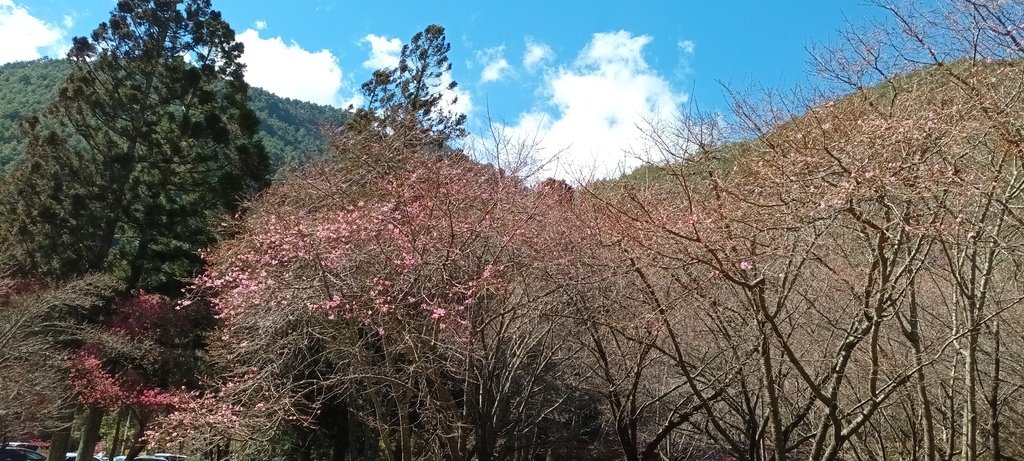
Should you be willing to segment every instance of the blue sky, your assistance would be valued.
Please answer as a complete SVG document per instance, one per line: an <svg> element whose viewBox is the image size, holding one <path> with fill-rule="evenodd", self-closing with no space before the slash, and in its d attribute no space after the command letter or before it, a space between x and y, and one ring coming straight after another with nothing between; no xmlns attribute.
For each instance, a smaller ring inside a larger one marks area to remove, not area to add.
<svg viewBox="0 0 1024 461"><path fill-rule="evenodd" d="M605 1L403 1L381 2L326 0L260 1L246 0L213 0L246 45L249 82L283 96L340 106L358 102L357 89L376 66L392 64L402 43L431 22L445 26L451 44L452 78L459 82L459 102L451 108L468 113L472 130L478 134L486 132L488 116L511 136L539 140L534 153L541 159L556 158L547 173L565 177L613 174L616 168L635 165L637 161L623 152L636 146L636 125L646 119L675 117L696 101L702 109L728 112L722 85L744 88L752 84L783 90L814 80L807 72L808 45L835 42L846 21L861 23L881 16L881 11L860 1L790 0L771 2L746 0L609 2ZM60 55L74 35L85 35L108 16L114 0L0 0L0 62Z"/></svg>

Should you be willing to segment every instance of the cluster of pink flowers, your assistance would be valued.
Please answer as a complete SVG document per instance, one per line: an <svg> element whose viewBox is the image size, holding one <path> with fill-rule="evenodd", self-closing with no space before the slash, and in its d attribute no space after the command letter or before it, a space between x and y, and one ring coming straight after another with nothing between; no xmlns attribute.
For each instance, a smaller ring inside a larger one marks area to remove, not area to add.
<svg viewBox="0 0 1024 461"><path fill-rule="evenodd" d="M107 328L113 332L130 337L135 337L151 335L158 326L170 320L168 317L174 315L175 310L173 302L166 297L159 295L146 293L140 291L130 296L120 303L116 312L110 317L106 323Z"/></svg>
<svg viewBox="0 0 1024 461"><path fill-rule="evenodd" d="M215 394L200 396L193 394L179 394L172 402L173 410L155 421L145 435L145 439L151 444L185 451L189 449L204 448L203 443L223 440L237 432L241 424L242 411L239 407L225 403L221 395Z"/></svg>
<svg viewBox="0 0 1024 461"><path fill-rule="evenodd" d="M127 394L115 377L107 373L103 368L102 361L90 352L82 350L74 354L69 364L69 383L81 402L86 405L110 408L117 408L127 400Z"/></svg>
<svg viewBox="0 0 1024 461"><path fill-rule="evenodd" d="M498 253L514 246L514 240L526 236L522 219L516 219L508 201L523 197L513 183L489 174L472 174L476 166L438 161L380 184L380 195L371 202L362 201L342 206L341 210L286 210L253 218L245 237L208 255L209 270L197 279L194 286L210 295L220 317L229 321L262 306L301 308L335 319L345 319L385 329L390 318L429 319L442 329L466 324L465 311L476 304L484 290L499 285L497 266L479 257L478 251L489 247Z"/></svg>
<svg viewBox="0 0 1024 461"><path fill-rule="evenodd" d="M69 365L69 382L80 402L86 405L115 409L125 406L134 406L145 411L161 411L172 409L182 401L183 395L178 392L146 387L131 380L121 379L105 370L102 361L92 352L85 348L72 355Z"/></svg>

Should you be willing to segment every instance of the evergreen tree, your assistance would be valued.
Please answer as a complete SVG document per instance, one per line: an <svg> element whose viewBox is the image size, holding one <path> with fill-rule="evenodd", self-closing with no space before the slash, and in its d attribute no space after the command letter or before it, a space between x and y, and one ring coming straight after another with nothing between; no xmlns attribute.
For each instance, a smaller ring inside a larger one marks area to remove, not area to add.
<svg viewBox="0 0 1024 461"><path fill-rule="evenodd" d="M457 96L451 96L450 92L458 86L451 76L451 64L447 55L450 49L444 27L432 24L414 35L408 44L403 46L398 67L376 70L370 79L362 85L361 89L366 101L365 107L358 110L349 125L351 130L372 127L384 132L395 131L396 125L413 123L419 126L423 135L440 149L464 137L466 116L452 111L449 107L457 102Z"/></svg>
<svg viewBox="0 0 1024 461"><path fill-rule="evenodd" d="M257 135L259 122L249 105L240 57L243 50L230 27L206 0L119 0L108 22L101 23L89 37L76 37L68 56L75 66L53 103L41 114L27 121L23 127L28 140L26 156L8 178L0 210L7 223L7 238L14 243L17 270L57 279L98 271L114 273L130 289L142 288L166 292L177 289L180 278L192 276L201 264L195 251L214 242L218 218L237 211L243 198L264 186L268 171L267 154ZM57 133L74 133L70 140Z"/></svg>
<svg viewBox="0 0 1024 461"><path fill-rule="evenodd" d="M76 37L68 56L74 67L52 103L41 113L21 125L27 144L25 156L5 179L0 194L0 231L12 255L2 261L19 274L64 282L90 273L110 274L122 293L144 292L177 295L184 279L194 276L202 266L197 250L215 243L220 218L238 212L243 199L266 185L268 173L267 154L258 137L259 122L249 103L240 57L243 50L233 31L207 0L120 0L106 23L101 23L89 37ZM91 457L105 409L90 402L86 412L79 450L80 459ZM107 304L83 322L98 328L124 308L124 299ZM50 456L63 456L71 422L67 418L56 426ZM167 385L169 370L153 367L146 378L156 386ZM108 361L102 367L112 369L128 365Z"/></svg>

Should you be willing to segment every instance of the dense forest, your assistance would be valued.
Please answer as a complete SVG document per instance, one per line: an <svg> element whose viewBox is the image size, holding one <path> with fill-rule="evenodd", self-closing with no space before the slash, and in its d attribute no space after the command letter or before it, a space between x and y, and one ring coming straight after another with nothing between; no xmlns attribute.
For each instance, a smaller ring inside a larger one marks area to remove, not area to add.
<svg viewBox="0 0 1024 461"><path fill-rule="evenodd" d="M325 148L327 137L324 132L343 126L349 112L344 110L286 98L279 97L259 88L251 88L249 92L250 102L260 120L261 138L270 155L271 162L275 169L289 165L298 165L311 158L318 156ZM21 156L25 147L19 131L19 124L21 120L44 109L53 98L73 67L69 61L42 58L42 60L10 63L0 66L0 173Z"/></svg>
<svg viewBox="0 0 1024 461"><path fill-rule="evenodd" d="M823 86L787 95L734 95L733 114L698 112L640 127L657 161L620 178L580 184L531 176L530 142L500 136L489 152L463 152L466 116L451 112L450 46L443 26L429 25L403 45L397 67L378 69L362 87L364 106L347 115L258 93L244 82L234 33L208 0L124 0L89 38L76 38L67 60L12 65L0 75L40 89L4 114L28 114L17 133L4 134L12 164L0 184L0 439L49 442L49 460L92 456L101 440L108 455L177 452L199 459L374 460L843 460L848 459L1007 460L1024 458L1024 310L1024 2L1008 0L953 0L884 7L891 22L847 31L842 42L822 47L811 57ZM275 176L273 166L294 161L302 164Z"/></svg>

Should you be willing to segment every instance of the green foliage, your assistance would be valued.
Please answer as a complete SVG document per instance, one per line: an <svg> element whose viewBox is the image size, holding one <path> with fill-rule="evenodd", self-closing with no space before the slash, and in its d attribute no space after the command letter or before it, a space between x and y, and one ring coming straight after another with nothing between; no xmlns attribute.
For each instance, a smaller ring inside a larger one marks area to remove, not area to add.
<svg viewBox="0 0 1024 461"><path fill-rule="evenodd" d="M7 233L20 247L16 253L17 269L58 279L99 271L115 274L129 290L139 288L161 291L173 288L181 278L192 276L202 263L195 250L214 243L217 217L237 210L243 198L265 186L269 170L266 152L258 137L258 119L249 105L239 57L243 48L228 25L206 0L130 0L119 2L108 22L100 24L89 38L76 37L69 57L74 66L52 104L40 115L23 123L27 155L11 172L0 209L8 226Z"/></svg>
<svg viewBox="0 0 1024 461"><path fill-rule="evenodd" d="M349 117L349 112L337 108L286 98L279 97L259 88L251 88L250 93L251 104L261 122L261 138L270 156L272 166L275 171L287 165L300 165L317 156L324 150L328 132L344 125Z"/></svg>
<svg viewBox="0 0 1024 461"><path fill-rule="evenodd" d="M260 137L267 150L273 171L288 165L303 164L323 151L327 138L323 130L332 130L345 124L350 113L342 109L277 96L258 88L251 88L249 92L250 104L260 120ZM69 75L73 67L69 60L42 60L13 63L0 66L0 176L24 154L25 140L17 128L24 118L41 112L57 94L57 89Z"/></svg>
<svg viewBox="0 0 1024 461"><path fill-rule="evenodd" d="M356 112L350 127L357 129L376 129L383 132L401 131L396 128L400 125L418 125L425 140L439 148L444 148L466 136L465 124L466 116L452 112L446 106L456 104L457 96L445 101L445 91L453 91L458 85L450 76L451 64L447 55L450 49L442 26L432 24L414 35L408 44L403 46L398 67L375 70L371 78L360 87L366 99L366 107Z"/></svg>
<svg viewBox="0 0 1024 461"><path fill-rule="evenodd" d="M12 256L4 262L9 265L17 263L31 271L55 275L88 272L82 265L92 252L92 244L101 238L100 229L97 225L103 218L105 209L94 204L106 191L97 170L78 163L65 135L54 132L29 137L26 148L34 158L21 162L0 186L0 214L3 218L3 238ZM38 128L38 118L34 118L23 127L25 132Z"/></svg>
<svg viewBox="0 0 1024 461"><path fill-rule="evenodd" d="M42 111L55 96L58 86L64 82L72 67L68 60L43 60L12 63L0 66L0 173L22 155L24 148L23 139L18 129L20 121L27 116Z"/></svg>

